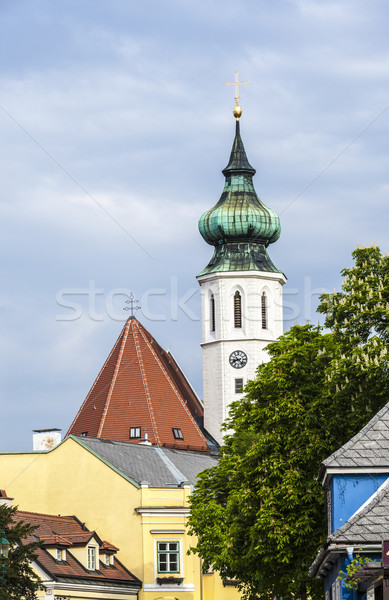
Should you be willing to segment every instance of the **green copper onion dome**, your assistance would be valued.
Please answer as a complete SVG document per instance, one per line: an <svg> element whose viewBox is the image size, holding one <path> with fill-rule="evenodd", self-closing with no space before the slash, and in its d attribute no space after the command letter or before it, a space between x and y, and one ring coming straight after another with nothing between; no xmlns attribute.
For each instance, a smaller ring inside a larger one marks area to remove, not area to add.
<svg viewBox="0 0 389 600"><path fill-rule="evenodd" d="M200 275L221 271L238 271L255 270L279 272L270 259L267 254L266 248L280 237L281 231L280 220L276 213L262 203L255 191L252 178L256 171L248 161L240 134L239 119L236 119L236 133L228 165L223 171L226 180L223 192L217 204L202 215L199 221L199 229L202 236L208 244L215 246L215 252L210 262Z"/></svg>

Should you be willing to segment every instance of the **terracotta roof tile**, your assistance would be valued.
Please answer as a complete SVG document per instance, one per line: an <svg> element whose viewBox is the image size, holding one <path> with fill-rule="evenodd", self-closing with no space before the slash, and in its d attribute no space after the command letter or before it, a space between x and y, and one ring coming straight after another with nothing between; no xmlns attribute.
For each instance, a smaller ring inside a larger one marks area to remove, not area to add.
<svg viewBox="0 0 389 600"><path fill-rule="evenodd" d="M133 317L126 322L113 348L67 433L120 441L139 443L140 439L130 439L130 428L140 427L142 439L146 432L150 443L160 446L203 451L208 451L206 439L195 419L203 417L203 408L199 400L171 354L163 350L147 330ZM173 432L174 428L181 430L183 439L176 439Z"/></svg>
<svg viewBox="0 0 389 600"><path fill-rule="evenodd" d="M45 546L71 546L71 542L66 538L60 535L54 534L52 535L43 535L39 536L40 541L43 542L44 547Z"/></svg>
<svg viewBox="0 0 389 600"><path fill-rule="evenodd" d="M26 539L27 543L37 538L43 542L43 546L35 551L37 558L37 562L53 579L62 578L80 578L95 582L111 580L131 585L140 585L140 581L116 558L113 565L109 566L100 561L97 571L90 571L75 558L71 551L72 546L87 545L92 536L96 538L101 550L118 550L118 548L109 542L102 542L94 531L88 531L83 524L74 516L59 516L21 511L17 511L15 518L36 527L35 531ZM56 545L54 540L58 540L59 547L66 545L66 561L58 561L48 552L45 546Z"/></svg>
<svg viewBox="0 0 389 600"><path fill-rule="evenodd" d="M101 551L106 550L111 552L115 552L119 551L119 548L107 541L103 541L100 547L100 549Z"/></svg>

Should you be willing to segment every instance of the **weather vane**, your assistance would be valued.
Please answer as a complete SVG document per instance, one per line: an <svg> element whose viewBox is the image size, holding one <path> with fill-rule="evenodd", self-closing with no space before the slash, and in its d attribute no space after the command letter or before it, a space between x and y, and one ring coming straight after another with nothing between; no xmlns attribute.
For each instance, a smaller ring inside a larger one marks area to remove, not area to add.
<svg viewBox="0 0 389 600"><path fill-rule="evenodd" d="M130 305L122 309L126 311L131 311L130 315L130 319L134 317L134 313L135 311L140 309L142 307L136 305L139 304L139 300L137 300L133 292L131 292L128 299L124 302Z"/></svg>
<svg viewBox="0 0 389 600"><path fill-rule="evenodd" d="M234 85L235 87L235 100L236 106L234 107L233 114L238 121L242 113L242 111L239 105L240 98L239 93L239 86L242 85L248 85L250 81L239 81L239 72L237 69L235 72L235 81L233 82L225 81L225 85L229 86L230 85Z"/></svg>

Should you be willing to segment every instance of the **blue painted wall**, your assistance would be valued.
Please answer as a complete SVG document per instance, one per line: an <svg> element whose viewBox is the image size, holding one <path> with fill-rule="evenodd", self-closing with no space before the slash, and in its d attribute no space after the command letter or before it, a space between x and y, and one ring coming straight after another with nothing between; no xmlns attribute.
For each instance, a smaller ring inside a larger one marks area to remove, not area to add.
<svg viewBox="0 0 389 600"><path fill-rule="evenodd" d="M388 477L389 473L385 474L376 474L372 475L366 474L342 475L334 475L331 484L332 520L331 529L332 533L344 524L354 513L357 509L361 507Z"/></svg>
<svg viewBox="0 0 389 600"><path fill-rule="evenodd" d="M332 600L336 600L336 594L334 594L333 583L335 587L339 586L339 600L366 600L366 593L344 587L342 579L338 581L338 578L340 571L346 572L347 565L351 562L345 553L340 555L338 559L329 572L328 572L324 582L324 588L325 592L324 599L328 597ZM363 554L363 556L369 556L372 560L381 561L381 554L375 553ZM353 558L360 553L354 551ZM326 592L330 592L328 596L326 596Z"/></svg>

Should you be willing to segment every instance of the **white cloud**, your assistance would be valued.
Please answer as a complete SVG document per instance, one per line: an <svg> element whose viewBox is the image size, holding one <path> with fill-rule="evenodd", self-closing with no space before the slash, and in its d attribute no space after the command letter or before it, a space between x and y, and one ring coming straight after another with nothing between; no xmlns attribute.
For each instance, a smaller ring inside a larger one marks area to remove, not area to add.
<svg viewBox="0 0 389 600"><path fill-rule="evenodd" d="M333 287L339 284L339 270L349 262L354 245L375 241L387 250L388 193L387 148L389 110L373 121L388 102L387 66L389 53L386 25L389 11L385 3L297 1L245 0L241 2L196 2L176 0L155 4L152 12L143 4L85 2L60 4L42 0L39 12L34 4L23 0L0 5L0 31L4 52L0 74L0 103L25 130L0 109L0 212L0 252L3 258L0 314L3 339L0 349L4 368L3 397L9 408L0 426L2 450L29 446L29 430L36 426L68 425L120 331L121 322L105 319L99 323L87 318L84 298L83 315L77 322L59 324L56 293L63 288L85 288L91 280L105 291L99 305L103 310L108 292L115 288L132 288L139 297L150 288L166 288L164 296L152 298L151 310L166 314L166 322L145 322L162 345L170 346L197 390L201 391L200 326L180 313L178 321L171 320L171 276L176 277L180 295L196 285L195 276L211 258L212 248L205 244L196 230L199 216L218 201L224 184L220 171L227 163L233 139L233 90L223 85L237 67L250 84L242 89L242 135L250 161L257 170L255 188L264 202L281 213L283 237L268 250L273 260L289 277L288 286L299 289L301 307L305 277L309 277L313 287ZM72 180L72 176L152 255L152 259ZM358 139L328 167L329 163L359 134ZM198 294L190 305L199 312ZM15 424L22 424L16 435Z"/></svg>

